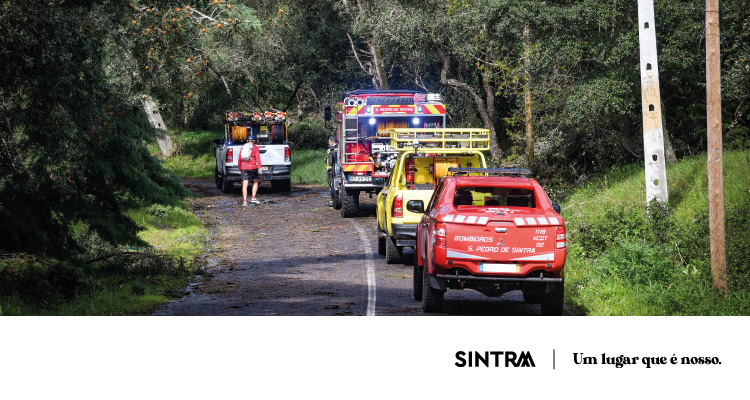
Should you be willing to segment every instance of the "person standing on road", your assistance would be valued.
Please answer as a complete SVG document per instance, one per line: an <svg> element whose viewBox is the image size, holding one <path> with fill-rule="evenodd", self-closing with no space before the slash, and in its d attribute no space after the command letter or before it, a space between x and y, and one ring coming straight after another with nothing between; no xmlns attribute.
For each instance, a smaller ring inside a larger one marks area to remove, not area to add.
<svg viewBox="0 0 750 400"><path fill-rule="evenodd" d="M256 198L260 174L262 176L260 153L258 148L255 144L254 136L251 133L247 138L247 143L240 149L238 164L241 174L242 182L243 206L247 206L247 190L249 181L253 180L251 203L256 204L260 203Z"/></svg>
<svg viewBox="0 0 750 400"><path fill-rule="evenodd" d="M337 160L336 158L338 142L336 137L332 136L328 138L329 147L326 154L326 165L329 188L332 186L335 173L335 167Z"/></svg>

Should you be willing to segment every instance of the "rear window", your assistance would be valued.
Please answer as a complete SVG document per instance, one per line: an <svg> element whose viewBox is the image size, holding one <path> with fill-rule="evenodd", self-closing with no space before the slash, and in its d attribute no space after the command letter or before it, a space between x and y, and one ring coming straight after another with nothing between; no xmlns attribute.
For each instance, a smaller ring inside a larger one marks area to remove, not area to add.
<svg viewBox="0 0 750 400"><path fill-rule="evenodd" d="M534 190L497 187L461 187L456 190L454 197L454 206L470 206L503 207L520 207L535 208Z"/></svg>

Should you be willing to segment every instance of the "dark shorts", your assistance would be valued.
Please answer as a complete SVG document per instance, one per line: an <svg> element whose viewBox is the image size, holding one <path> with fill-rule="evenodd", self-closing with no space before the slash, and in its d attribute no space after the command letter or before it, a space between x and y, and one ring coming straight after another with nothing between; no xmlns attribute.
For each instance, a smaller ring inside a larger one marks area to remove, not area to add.
<svg viewBox="0 0 750 400"><path fill-rule="evenodd" d="M250 170L241 170L241 177L243 181L247 180L251 180L254 181L259 179L258 169L252 169Z"/></svg>

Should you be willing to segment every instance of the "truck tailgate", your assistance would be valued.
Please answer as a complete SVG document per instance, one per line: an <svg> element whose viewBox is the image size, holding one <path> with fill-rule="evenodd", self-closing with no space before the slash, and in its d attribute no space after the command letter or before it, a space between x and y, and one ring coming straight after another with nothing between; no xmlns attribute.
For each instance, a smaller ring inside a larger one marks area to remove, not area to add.
<svg viewBox="0 0 750 400"><path fill-rule="evenodd" d="M263 166L270 165L281 165L285 164L285 149L286 145L280 144L276 145L258 145L261 157L261 162Z"/></svg>
<svg viewBox="0 0 750 400"><path fill-rule="evenodd" d="M556 227L561 222L555 217L546 217L541 210L528 210L531 212L498 214L494 211L464 212L446 215L443 220L446 226L447 238L447 258L468 259L487 262L482 265L487 268L486 272L519 272L518 264L532 262L541 263L554 261L555 251Z"/></svg>

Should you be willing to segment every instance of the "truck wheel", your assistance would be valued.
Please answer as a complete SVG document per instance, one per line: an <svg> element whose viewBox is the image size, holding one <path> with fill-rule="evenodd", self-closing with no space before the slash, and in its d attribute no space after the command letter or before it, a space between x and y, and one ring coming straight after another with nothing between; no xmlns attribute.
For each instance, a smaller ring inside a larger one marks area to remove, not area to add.
<svg viewBox="0 0 750 400"><path fill-rule="evenodd" d="M226 176L222 178L222 186L221 188L223 193L227 193L227 194L231 192L233 188L233 182L228 180Z"/></svg>
<svg viewBox="0 0 750 400"><path fill-rule="evenodd" d="M385 242L385 258L387 264L395 264L400 262L402 257L402 250L397 247L394 240L386 235Z"/></svg>
<svg viewBox="0 0 750 400"><path fill-rule="evenodd" d="M287 192L291 191L291 180L272 180L271 183L272 189L276 191Z"/></svg>
<svg viewBox="0 0 750 400"><path fill-rule="evenodd" d="M339 195L338 197L334 185L330 185L330 193L333 205L334 210L340 210L341 208L341 201Z"/></svg>
<svg viewBox="0 0 750 400"><path fill-rule="evenodd" d="M351 218L357 216L359 211L359 191L355 190L347 190L342 187L339 190L341 205L341 213L342 217L347 218Z"/></svg>
<svg viewBox="0 0 750 400"><path fill-rule="evenodd" d="M423 271L424 267L419 265L419 254L415 252L413 259L413 298L418 301L422 300L423 290Z"/></svg>
<svg viewBox="0 0 750 400"><path fill-rule="evenodd" d="M431 287L429 281L429 275L427 266L425 265L422 269L422 275L423 279L422 286L423 289L422 294L422 307L423 311L431 313L436 312L442 312L444 303L444 291L436 290Z"/></svg>
<svg viewBox="0 0 750 400"><path fill-rule="evenodd" d="M215 184L217 189L221 188L222 184L222 179L220 175L217 167L215 167Z"/></svg>
<svg viewBox="0 0 750 400"><path fill-rule="evenodd" d="M555 316L559 316L563 313L564 297L564 284L559 284L559 286L555 292L545 294L544 298L542 299L541 306L541 311L542 315L549 316L553 315Z"/></svg>

